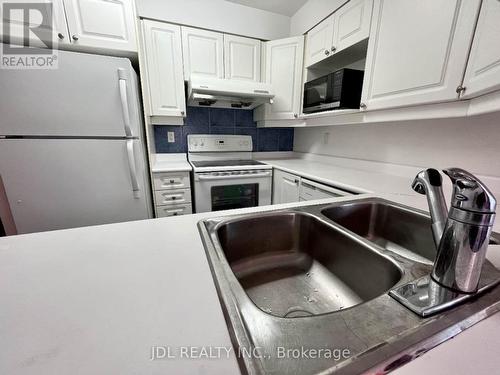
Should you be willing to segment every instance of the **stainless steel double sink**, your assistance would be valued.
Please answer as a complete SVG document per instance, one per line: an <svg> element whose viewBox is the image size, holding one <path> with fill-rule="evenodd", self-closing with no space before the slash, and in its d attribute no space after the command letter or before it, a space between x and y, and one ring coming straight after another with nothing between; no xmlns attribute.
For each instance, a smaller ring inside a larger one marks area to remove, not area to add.
<svg viewBox="0 0 500 375"><path fill-rule="evenodd" d="M319 374L336 373L355 374L370 371L386 373L419 355L494 312L500 309L500 288L496 288L480 298L454 309L427 319L420 318L391 298L387 293L392 288L430 273L436 252L431 231L429 215L379 198L364 198L324 205L318 205L246 215L221 217L202 221L199 226L209 262L243 374ZM498 243L496 235L491 241ZM312 359L311 350L316 354Z"/></svg>

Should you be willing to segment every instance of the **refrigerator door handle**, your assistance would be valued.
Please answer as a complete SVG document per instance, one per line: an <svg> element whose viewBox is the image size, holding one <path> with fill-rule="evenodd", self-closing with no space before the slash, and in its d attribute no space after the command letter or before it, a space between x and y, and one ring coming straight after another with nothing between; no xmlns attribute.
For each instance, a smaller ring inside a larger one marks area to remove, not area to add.
<svg viewBox="0 0 500 375"><path fill-rule="evenodd" d="M133 137L133 136L130 124L130 118L128 102L127 89L127 75L126 70L122 68L118 68L119 86L120 95L124 125L125 129L125 133L127 137Z"/></svg>
<svg viewBox="0 0 500 375"><path fill-rule="evenodd" d="M138 183L137 172L135 160L134 149L134 140L130 140L132 139L126 141L129 169L131 178L132 188L134 198L138 199L140 198L139 191L140 191Z"/></svg>

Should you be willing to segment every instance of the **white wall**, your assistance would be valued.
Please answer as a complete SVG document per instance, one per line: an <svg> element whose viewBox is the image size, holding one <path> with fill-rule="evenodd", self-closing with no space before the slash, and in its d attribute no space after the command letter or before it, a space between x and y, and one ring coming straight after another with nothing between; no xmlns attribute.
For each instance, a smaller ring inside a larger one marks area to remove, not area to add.
<svg viewBox="0 0 500 375"><path fill-rule="evenodd" d="M267 40L289 37L290 28L290 17L221 0L136 0L139 16L175 23L203 28Z"/></svg>
<svg viewBox="0 0 500 375"><path fill-rule="evenodd" d="M349 0L310 0L302 6L291 18L290 25L290 36L302 35L332 13Z"/></svg>
<svg viewBox="0 0 500 375"><path fill-rule="evenodd" d="M474 118L416 121L400 123L369 124L295 129L294 146L294 151L385 162L412 166L444 168L452 166L461 167L479 175L500 176L500 114L490 114ZM324 144L324 132L329 132L329 144Z"/></svg>

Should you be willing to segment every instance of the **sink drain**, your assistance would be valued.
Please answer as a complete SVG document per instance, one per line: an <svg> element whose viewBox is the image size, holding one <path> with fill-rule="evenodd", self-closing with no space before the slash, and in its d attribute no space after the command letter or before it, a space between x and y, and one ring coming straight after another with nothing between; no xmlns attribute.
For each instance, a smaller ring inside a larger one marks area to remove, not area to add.
<svg viewBox="0 0 500 375"><path fill-rule="evenodd" d="M313 313L301 307L292 307L288 309L288 311L283 316L283 318L287 318L304 317L315 315Z"/></svg>

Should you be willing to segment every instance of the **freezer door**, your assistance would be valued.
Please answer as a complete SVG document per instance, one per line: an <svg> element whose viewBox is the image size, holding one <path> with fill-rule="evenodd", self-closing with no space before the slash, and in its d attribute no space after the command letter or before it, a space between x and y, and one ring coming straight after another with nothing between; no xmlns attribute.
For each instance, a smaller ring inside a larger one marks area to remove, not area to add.
<svg viewBox="0 0 500 375"><path fill-rule="evenodd" d="M140 142L136 140L76 140L38 139L0 139L0 174L18 233L26 233L144 219L152 217L151 210L151 195L147 181L144 156ZM132 148L133 156L127 153Z"/></svg>
<svg viewBox="0 0 500 375"><path fill-rule="evenodd" d="M62 51L58 52L58 68L53 70L0 70L0 86L2 90L2 100L0 100L0 111L2 118L0 125L0 135L75 136L97 137L102 136L127 136L127 114L132 134L138 137L140 124L137 78L129 59Z"/></svg>

